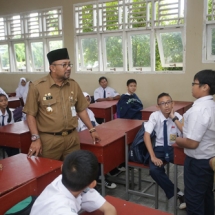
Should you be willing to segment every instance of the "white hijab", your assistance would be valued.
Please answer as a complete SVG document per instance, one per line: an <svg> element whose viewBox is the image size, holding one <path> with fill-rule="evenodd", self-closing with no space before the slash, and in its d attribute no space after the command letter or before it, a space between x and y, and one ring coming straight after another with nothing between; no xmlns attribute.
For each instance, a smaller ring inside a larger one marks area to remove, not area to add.
<svg viewBox="0 0 215 215"><path fill-rule="evenodd" d="M18 98L22 97L25 104L27 96L29 87L29 80L27 83L26 80L24 77L21 77L19 82L18 87L16 90L16 97L20 97ZM26 85L24 86L21 85L22 80L24 80L26 83Z"/></svg>

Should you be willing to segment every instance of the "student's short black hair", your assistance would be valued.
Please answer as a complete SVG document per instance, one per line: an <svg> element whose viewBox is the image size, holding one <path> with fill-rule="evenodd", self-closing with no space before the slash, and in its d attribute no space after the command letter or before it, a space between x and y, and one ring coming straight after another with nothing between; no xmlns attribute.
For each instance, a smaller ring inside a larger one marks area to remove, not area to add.
<svg viewBox="0 0 215 215"><path fill-rule="evenodd" d="M92 152L85 150L78 150L68 154L63 163L62 174L62 182L66 188L72 191L81 191L85 188L97 178L98 174L98 162L96 157Z"/></svg>
<svg viewBox="0 0 215 215"><path fill-rule="evenodd" d="M107 82L107 78L103 76L99 78L99 84L104 78Z"/></svg>
<svg viewBox="0 0 215 215"><path fill-rule="evenodd" d="M162 92L164 93L159 94L157 98L157 103L158 105L158 100L163 97L166 96L170 97L172 101L172 98L171 97L168 93Z"/></svg>
<svg viewBox="0 0 215 215"><path fill-rule="evenodd" d="M7 105L6 110L8 114L8 118L7 122L10 123L12 119L12 113L9 108ZM4 94L0 93L0 97L4 97L8 100L7 96Z"/></svg>
<svg viewBox="0 0 215 215"><path fill-rule="evenodd" d="M128 87L130 83L134 83L137 84L136 80L134 79L130 79L127 81L127 85Z"/></svg>
<svg viewBox="0 0 215 215"><path fill-rule="evenodd" d="M214 95L215 93L215 71L213 70L203 70L195 74L194 78L194 82L196 80L198 80L200 84L207 84L210 88L209 94L212 95Z"/></svg>

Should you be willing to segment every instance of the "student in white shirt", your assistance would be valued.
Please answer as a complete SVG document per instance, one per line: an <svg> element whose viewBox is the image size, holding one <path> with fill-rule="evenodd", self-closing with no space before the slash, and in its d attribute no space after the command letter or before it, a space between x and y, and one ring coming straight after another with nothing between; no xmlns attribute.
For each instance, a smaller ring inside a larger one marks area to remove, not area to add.
<svg viewBox="0 0 215 215"><path fill-rule="evenodd" d="M94 93L94 100L97 102L105 101L118 100L120 99L120 97L119 93L118 93L112 88L108 86L108 82L106 77L103 76L99 78L99 81L100 87L95 90Z"/></svg>
<svg viewBox="0 0 215 215"><path fill-rule="evenodd" d="M23 98L24 105L26 103L27 95L28 95L29 85L30 82L28 80L28 83L24 77L22 77L19 82L18 87L16 90L16 97Z"/></svg>
<svg viewBox="0 0 215 215"><path fill-rule="evenodd" d="M52 183L48 185L36 200L32 208L30 215L63 215L61 214L70 215L77 215L81 209L90 212L94 211L98 209L106 215L117 215L115 208L109 203L94 189L93 189L96 185L96 179L98 172L98 163L97 159L94 154L89 151L83 150L78 150L69 154L65 159L63 163L62 171L62 175L58 176Z"/></svg>
<svg viewBox="0 0 215 215"><path fill-rule="evenodd" d="M94 127L98 125L98 123L97 123L93 112L88 108L86 110L90 119L91 122ZM88 129L81 119L79 117L78 121L78 125L77 130L78 132ZM89 94L85 92L83 92L84 96L85 96L88 103L88 107L90 105L91 99L91 98Z"/></svg>
<svg viewBox="0 0 215 215"><path fill-rule="evenodd" d="M2 93L0 93L0 126L5 126L5 125L14 123L14 120L12 110L11 112L8 106L8 99L6 95ZM6 152L8 156L12 156L19 153L19 149L17 148L7 147L3 147L3 148Z"/></svg>
<svg viewBox="0 0 215 215"><path fill-rule="evenodd" d="M215 71L211 70L204 70L197 73L194 77L192 85L192 96L197 99L192 106L184 115L183 137L176 137L176 143L181 147L183 147L186 155L184 166L185 199L187 206L187 215L214 215L214 195L212 191L213 189L213 171L209 164L210 160L215 156L215 103L212 96L215 94Z"/></svg>
<svg viewBox="0 0 215 215"><path fill-rule="evenodd" d="M172 145L175 141L177 136L181 136L182 125L181 125L180 121L183 117L178 113L173 111L174 103L171 98L169 94L165 93L161 93L157 99L157 106L159 110L152 113L147 123L143 124L145 128L144 141L150 155L149 168L150 166L150 175L158 184L164 191L168 199L172 198L174 195L174 185L168 177L165 172L164 163L169 163L169 162L173 163L173 149ZM178 199L180 203L179 205L179 209L183 209L186 208L186 204L184 201L184 196L183 192L178 189ZM156 140L154 148L153 148L150 136L154 130L156 134Z"/></svg>

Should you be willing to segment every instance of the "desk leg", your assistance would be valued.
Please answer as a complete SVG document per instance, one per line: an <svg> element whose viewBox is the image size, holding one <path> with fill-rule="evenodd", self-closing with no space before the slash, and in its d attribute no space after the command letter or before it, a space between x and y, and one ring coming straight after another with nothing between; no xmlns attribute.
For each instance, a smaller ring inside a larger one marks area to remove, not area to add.
<svg viewBox="0 0 215 215"><path fill-rule="evenodd" d="M128 191L129 187L129 174L128 159L129 159L128 156L128 149L127 138L127 134L125 134L125 159L126 163L125 161L126 169L126 198L127 202L129 199L129 195Z"/></svg>
<svg viewBox="0 0 215 215"><path fill-rule="evenodd" d="M177 215L177 164L174 164L174 215Z"/></svg>
<svg viewBox="0 0 215 215"><path fill-rule="evenodd" d="M102 194L103 198L105 195L105 180L104 171L104 167L102 163L101 164L101 182Z"/></svg>
<svg viewBox="0 0 215 215"><path fill-rule="evenodd" d="M113 117L113 105L111 108L111 120L115 119Z"/></svg>

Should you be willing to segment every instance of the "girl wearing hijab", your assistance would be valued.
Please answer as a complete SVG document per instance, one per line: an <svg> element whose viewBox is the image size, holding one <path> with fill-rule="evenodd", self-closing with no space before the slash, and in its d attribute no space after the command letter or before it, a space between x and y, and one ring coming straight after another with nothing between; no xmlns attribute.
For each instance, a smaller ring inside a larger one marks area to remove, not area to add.
<svg viewBox="0 0 215 215"><path fill-rule="evenodd" d="M16 90L16 97L23 98L24 103L25 105L26 101L28 93L29 85L29 81L28 83L24 77L23 77L21 78L20 79L19 84L17 89Z"/></svg>

